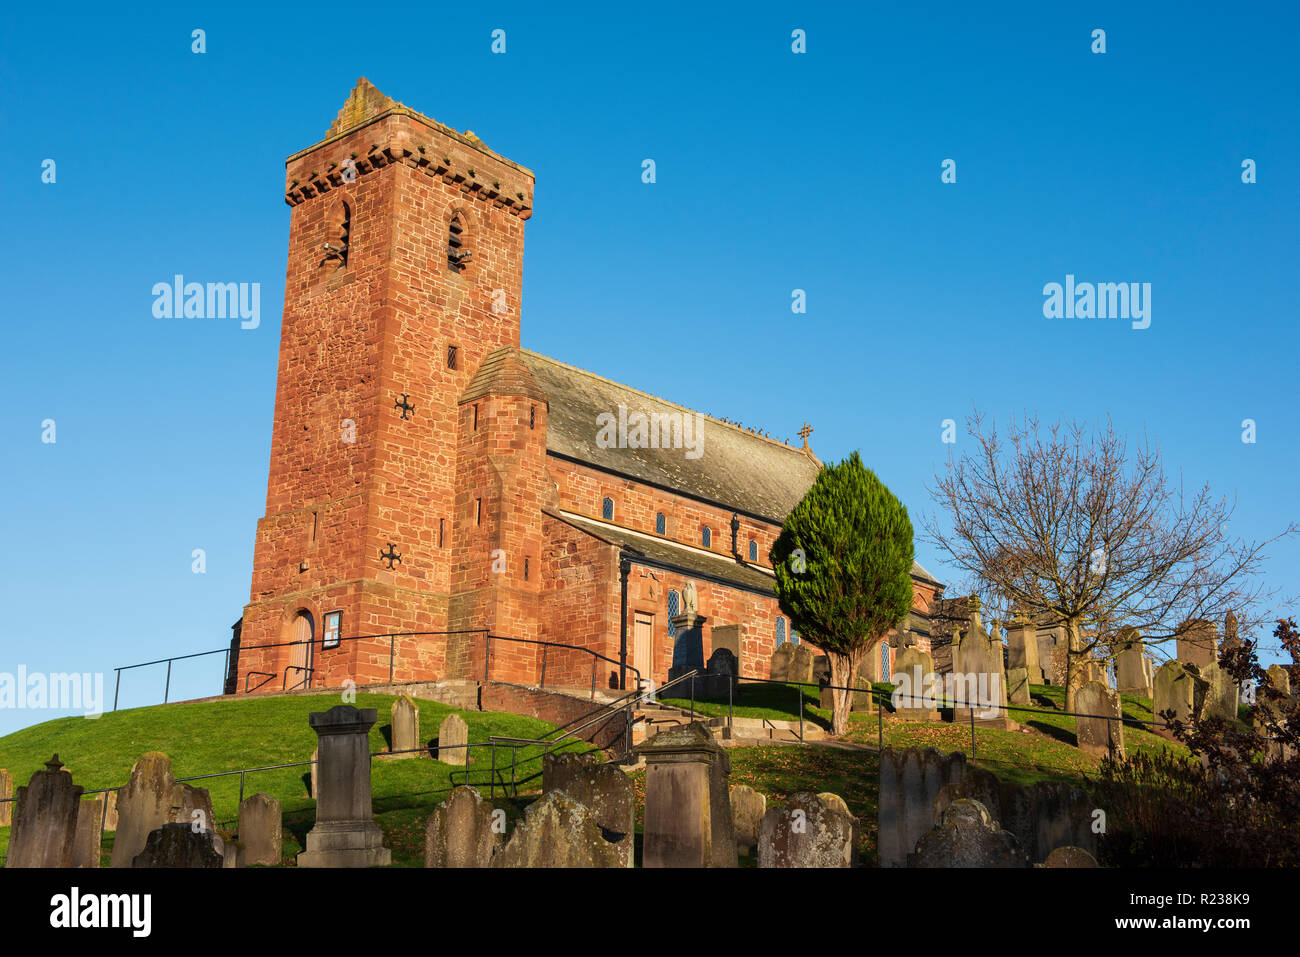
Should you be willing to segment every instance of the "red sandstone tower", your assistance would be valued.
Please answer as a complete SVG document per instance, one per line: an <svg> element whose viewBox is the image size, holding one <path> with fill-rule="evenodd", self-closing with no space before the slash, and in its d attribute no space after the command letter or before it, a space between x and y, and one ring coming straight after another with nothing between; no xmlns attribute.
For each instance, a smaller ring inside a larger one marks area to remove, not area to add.
<svg viewBox="0 0 1300 957"><path fill-rule="evenodd" d="M341 637L486 628L519 637L535 637L540 532L506 515L508 503L540 503L545 489L546 397L510 349L484 365L492 350L519 344L524 223L531 214L534 174L491 151L471 133L458 133L391 100L362 78L322 141L288 158L285 199L292 209L266 512L257 527L251 594L242 622L239 688L340 684L345 677L363 684L388 679L390 640L330 642L336 630ZM394 679L470 676L481 638L452 636L432 639L399 638Z"/></svg>

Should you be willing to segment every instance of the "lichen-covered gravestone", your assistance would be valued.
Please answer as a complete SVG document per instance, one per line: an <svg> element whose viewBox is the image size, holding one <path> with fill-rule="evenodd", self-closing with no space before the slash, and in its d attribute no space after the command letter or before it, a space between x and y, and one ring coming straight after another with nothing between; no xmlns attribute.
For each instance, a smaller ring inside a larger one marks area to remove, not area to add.
<svg viewBox="0 0 1300 957"><path fill-rule="evenodd" d="M552 791L530 805L523 821L517 826L504 846L493 855L490 866L508 868L612 868L623 867L624 853L618 842L609 842L589 810L563 791ZM623 841L633 840L629 834Z"/></svg>
<svg viewBox="0 0 1300 957"><path fill-rule="evenodd" d="M493 857L505 840L505 815L482 798L474 787L459 786L454 788L446 800L438 805L427 819L425 838L425 868L485 868L491 866Z"/></svg>
<svg viewBox="0 0 1300 957"><path fill-rule="evenodd" d="M746 785L731 785L729 789L734 831L736 838L738 852L750 855L755 853L758 845L760 825L766 810L766 796Z"/></svg>
<svg viewBox="0 0 1300 957"><path fill-rule="evenodd" d="M623 866L632 867L634 858L635 795L631 779L619 766L608 762L596 762L594 754L589 752L584 754L543 755L543 794L560 789L588 809L611 842L618 845L624 856Z"/></svg>
<svg viewBox="0 0 1300 957"><path fill-rule="evenodd" d="M1238 686L1229 673L1217 664L1213 663L1201 669L1201 676L1208 685L1204 690L1203 716L1216 717L1226 720L1232 720L1237 717L1238 699Z"/></svg>
<svg viewBox="0 0 1300 957"><path fill-rule="evenodd" d="M1049 868L1096 868L1100 866L1095 858L1085 849L1074 846L1063 846L1055 849L1049 854L1043 866Z"/></svg>
<svg viewBox="0 0 1300 957"><path fill-rule="evenodd" d="M823 796L810 792L797 792L789 797L784 805L768 808L761 821L757 863L763 868L852 867L856 858L855 834L856 822L836 795Z"/></svg>
<svg viewBox="0 0 1300 957"><path fill-rule="evenodd" d="M1179 660L1169 660L1157 670L1154 677L1153 690L1154 697L1153 710L1158 720L1165 720L1161 716L1167 711L1173 712L1175 718L1184 722L1189 721L1193 712L1195 697L1195 679Z"/></svg>
<svg viewBox="0 0 1300 957"><path fill-rule="evenodd" d="M214 832L207 830L198 830L184 823L170 822L148 834L144 848L133 858L132 868L189 868L218 869L223 867L223 855L214 846Z"/></svg>
<svg viewBox="0 0 1300 957"><path fill-rule="evenodd" d="M45 770L34 773L27 786L18 787L17 803L5 867L11 868L30 868L34 867L65 868L72 866L79 810L83 788L73 784L71 773L63 769L56 753L45 765Z"/></svg>
<svg viewBox="0 0 1300 957"><path fill-rule="evenodd" d="M118 791L118 822L111 858L111 867L131 867L136 856L142 851L151 832L174 820L175 811L182 804L168 755L158 752L149 752L136 761L127 784Z"/></svg>
<svg viewBox="0 0 1300 957"><path fill-rule="evenodd" d="M908 867L970 868L1023 868L1029 866L1029 861L1013 834L1002 829L980 801L961 799L950 804L944 812L939 825L927 833L918 841L914 852L908 855Z"/></svg>
<svg viewBox="0 0 1300 957"><path fill-rule="evenodd" d="M1096 680L1085 683L1076 693L1075 702L1076 741L1079 748L1088 753L1098 755L1112 754L1117 757L1123 757L1124 750L1120 695Z"/></svg>
<svg viewBox="0 0 1300 957"><path fill-rule="evenodd" d="M1014 705L1022 705L1027 706L1031 704L1030 687L1030 681L1027 669L1023 668L1013 668L1008 671L1007 675L1008 697L1008 703Z"/></svg>
<svg viewBox="0 0 1300 957"><path fill-rule="evenodd" d="M815 656L811 648L806 645L800 644L795 646L790 658L789 671L787 681L794 683L800 683L809 684L814 683Z"/></svg>
<svg viewBox="0 0 1300 957"><path fill-rule="evenodd" d="M459 715L453 713L447 716L440 725L438 740L438 760L450 765L463 766L467 764L469 736L468 725Z"/></svg>
<svg viewBox="0 0 1300 957"><path fill-rule="evenodd" d="M783 682L789 680L790 660L794 652L794 646L787 642L777 647L771 657L769 676L771 680Z"/></svg>
<svg viewBox="0 0 1300 957"><path fill-rule="evenodd" d="M272 796L259 792L246 799L240 804L238 813L239 859L240 866L260 865L275 866L281 862L282 852L282 810L280 802Z"/></svg>

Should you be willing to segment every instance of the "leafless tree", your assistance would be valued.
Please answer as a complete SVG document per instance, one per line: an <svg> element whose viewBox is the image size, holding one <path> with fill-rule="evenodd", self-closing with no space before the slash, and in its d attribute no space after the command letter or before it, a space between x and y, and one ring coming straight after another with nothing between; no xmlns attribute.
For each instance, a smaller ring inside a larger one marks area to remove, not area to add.
<svg viewBox="0 0 1300 957"><path fill-rule="evenodd" d="M928 540L948 553L987 605L1062 623L1067 634L1066 707L1073 711L1075 691L1085 682L1084 658L1111 659L1121 649L1120 631L1126 626L1140 630L1149 644L1166 642L1188 633L1197 619L1220 622L1231 609L1245 631L1270 617L1274 592L1265 588L1260 573L1266 546L1300 530L1293 521L1274 537L1261 541L1234 540L1227 532L1236 504L1212 494L1207 484L1192 493L1166 476L1158 448L1145 439L1133 451L1108 418L1104 427L1061 421L1043 429L1032 416L1021 425L1012 420L1003 436L978 410L966 421L976 449L948 462L929 491L947 521L931 514L922 523Z"/></svg>

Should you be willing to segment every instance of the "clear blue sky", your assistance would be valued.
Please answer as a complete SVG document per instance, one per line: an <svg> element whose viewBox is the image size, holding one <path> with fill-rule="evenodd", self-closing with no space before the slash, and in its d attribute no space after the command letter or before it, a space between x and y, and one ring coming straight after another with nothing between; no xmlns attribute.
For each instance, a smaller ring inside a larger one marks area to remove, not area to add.
<svg viewBox="0 0 1300 957"><path fill-rule="evenodd" d="M255 524L264 509L289 213L282 197L284 157L321 139L358 77L536 171L535 213L526 230L523 345L701 410L791 437L806 419L824 461L859 450L917 517L931 507L923 488L945 456L939 423L971 412L1103 418L1160 440L1170 470L1239 498L1235 533L1261 538L1297 517L1296 288L1300 168L1295 5L1002 4L876 5L851 13L803 4L745 5L742 13L657 5L550 15L496 5L291 8L217 6L192 12L50 5L45 13L7 11L0 47L5 167L0 507L0 671L105 671L132 662L224 646L248 596ZM262 326L246 332L236 322L154 319L150 288L179 272L198 281L261 282ZM1151 282L1153 323L1044 319L1042 286L1070 273L1082 280ZM218 691L219 662L177 668L174 695ZM1276 547L1270 574L1293 595L1300 545ZM147 704L161 694L161 670L124 682L124 703ZM0 711L0 734L53 714ZM924 544L917 556L943 579L951 572ZM790 313L792 289L807 290L807 316ZM790 53L792 29L807 30L807 54ZM1090 53L1092 29L1106 29L1107 53ZM1258 183L1241 183L1242 159L1257 161ZM206 549L207 574L191 573L192 549ZM957 184L939 182L945 158L957 160ZM657 161L657 184L641 183L642 159ZM190 53L192 29L206 30L207 53ZM1258 442L1242 444L1242 419L1257 421ZM506 30L507 53L490 53L493 29ZM57 421L57 444L40 442L45 418ZM57 182L40 182L45 158L57 161Z"/></svg>

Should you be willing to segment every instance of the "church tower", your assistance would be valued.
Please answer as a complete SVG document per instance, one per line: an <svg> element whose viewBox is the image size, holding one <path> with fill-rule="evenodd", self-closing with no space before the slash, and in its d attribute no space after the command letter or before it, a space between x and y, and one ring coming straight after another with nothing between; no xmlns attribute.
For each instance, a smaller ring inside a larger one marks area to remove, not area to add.
<svg viewBox="0 0 1300 957"><path fill-rule="evenodd" d="M287 158L285 198L292 210L266 508L257 528L251 591L240 633L239 690L303 685L334 686L351 677L361 684L389 679L389 640L332 642L334 637L448 630L457 568L454 543L468 505L456 498L460 431L475 412L460 399L490 352L519 345L524 224L532 212L533 173L492 151L471 132L459 133L392 100L362 78L322 141ZM395 680L446 675L446 641L399 638ZM512 413L536 415L537 395L525 385L510 398ZM462 621L483 616L463 611L453 616Z"/></svg>

